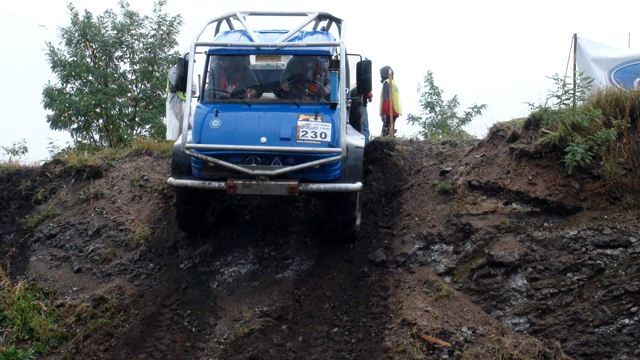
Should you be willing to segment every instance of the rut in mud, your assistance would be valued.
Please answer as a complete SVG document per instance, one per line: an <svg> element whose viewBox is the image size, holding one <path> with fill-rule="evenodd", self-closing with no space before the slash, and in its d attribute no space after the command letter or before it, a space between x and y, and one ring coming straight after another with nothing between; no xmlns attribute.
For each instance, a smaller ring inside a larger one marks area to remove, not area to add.
<svg viewBox="0 0 640 360"><path fill-rule="evenodd" d="M557 172L553 160L515 155L528 149L525 139L514 141L496 131L483 141L452 141L437 143L400 140L376 139L366 147L362 230L356 242L341 243L325 237L312 196L272 198L244 197L230 199L217 218L213 231L190 237L176 229L171 190L166 184L169 158L139 151L99 168L78 168L56 161L37 168L21 168L0 174L5 185L0 193L2 208L1 248L12 282L34 282L54 291L47 305L57 308L68 336L45 358L110 359L433 359L445 358L466 359L588 359L637 357L638 308L640 252L635 214L599 200L586 191L591 180L587 173L568 178ZM30 229L22 219L45 214L55 212ZM449 347L428 340L428 336L448 343Z"/></svg>

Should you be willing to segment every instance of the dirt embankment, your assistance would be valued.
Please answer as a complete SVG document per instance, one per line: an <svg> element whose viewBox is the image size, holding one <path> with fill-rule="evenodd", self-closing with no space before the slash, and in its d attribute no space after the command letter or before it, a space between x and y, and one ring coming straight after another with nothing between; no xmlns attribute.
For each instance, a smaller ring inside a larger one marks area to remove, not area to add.
<svg viewBox="0 0 640 360"><path fill-rule="evenodd" d="M35 282L54 292L46 306L56 307L67 336L47 358L108 359L491 359L634 358L640 356L638 314L640 251L636 213L589 191L595 179L587 172L564 177L555 160L537 155L523 134L510 134L508 130L495 129L485 141L431 143L412 141L374 140L366 149L362 234L354 243L337 243L323 237L317 213L305 198L233 198L222 210L214 231L190 237L176 229L171 190L165 183L170 159L139 151L99 169L72 168L58 161L36 169L26 168L2 172L0 246L13 281ZM39 222L23 222L41 215Z"/></svg>

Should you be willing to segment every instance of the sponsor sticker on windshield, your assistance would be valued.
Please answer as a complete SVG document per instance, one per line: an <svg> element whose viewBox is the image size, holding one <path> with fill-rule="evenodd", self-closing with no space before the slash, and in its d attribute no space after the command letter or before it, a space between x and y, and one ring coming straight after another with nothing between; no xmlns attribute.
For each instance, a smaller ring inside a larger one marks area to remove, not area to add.
<svg viewBox="0 0 640 360"><path fill-rule="evenodd" d="M258 63L271 63L282 62L282 56L280 55L256 55L255 62Z"/></svg>
<svg viewBox="0 0 640 360"><path fill-rule="evenodd" d="M310 115L304 114L299 114L297 123L296 142L315 143L319 144L323 142L331 142L331 134L332 124L322 122L322 115L314 114Z"/></svg>

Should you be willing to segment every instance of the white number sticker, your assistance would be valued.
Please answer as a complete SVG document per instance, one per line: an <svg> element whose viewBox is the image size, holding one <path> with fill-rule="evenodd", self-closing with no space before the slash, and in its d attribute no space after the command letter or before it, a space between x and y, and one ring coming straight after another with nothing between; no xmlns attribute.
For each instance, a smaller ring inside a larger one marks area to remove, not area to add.
<svg viewBox="0 0 640 360"><path fill-rule="evenodd" d="M297 121L297 135L296 137L298 141L309 142L331 142L331 123L327 123L311 121Z"/></svg>

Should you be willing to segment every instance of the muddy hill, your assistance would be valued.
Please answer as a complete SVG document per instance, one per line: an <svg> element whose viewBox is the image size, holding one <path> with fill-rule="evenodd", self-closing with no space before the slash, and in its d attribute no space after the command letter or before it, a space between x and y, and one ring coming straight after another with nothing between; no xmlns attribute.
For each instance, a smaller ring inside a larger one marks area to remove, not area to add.
<svg viewBox="0 0 640 360"><path fill-rule="evenodd" d="M618 193L596 188L597 175L586 169L567 176L556 158L540 155L525 133L496 125L483 141L428 142L404 140L376 139L366 147L362 230L356 242L342 243L325 237L312 202L305 198L232 198L219 210L214 230L191 237L178 230L174 217L172 189L167 186L170 158L151 152L137 151L99 166L72 166L58 159L36 168L3 169L0 173L0 250L5 288L37 285L45 296L37 303L55 318L57 337L46 353L36 353L39 359L615 359L640 358L640 238L636 209L625 203ZM0 346L29 347L29 339L17 339L3 326Z"/></svg>

